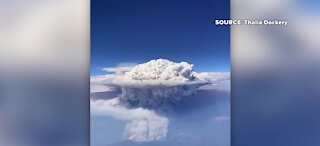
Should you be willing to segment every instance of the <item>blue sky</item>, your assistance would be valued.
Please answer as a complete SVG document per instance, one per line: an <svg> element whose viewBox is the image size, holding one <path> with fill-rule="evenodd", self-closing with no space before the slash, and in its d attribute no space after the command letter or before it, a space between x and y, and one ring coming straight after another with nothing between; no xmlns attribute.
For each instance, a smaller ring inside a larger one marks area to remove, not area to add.
<svg viewBox="0 0 320 146"><path fill-rule="evenodd" d="M229 8L229 1L221 0L205 0L201 1L195 0L134 0L93 0L91 3L91 75L105 74L101 69L105 67L113 67L125 63L141 63L146 62L152 59L162 58L177 62L184 61L194 64L195 71L230 71L230 38L228 26L214 26L214 19L227 19L230 17Z"/></svg>

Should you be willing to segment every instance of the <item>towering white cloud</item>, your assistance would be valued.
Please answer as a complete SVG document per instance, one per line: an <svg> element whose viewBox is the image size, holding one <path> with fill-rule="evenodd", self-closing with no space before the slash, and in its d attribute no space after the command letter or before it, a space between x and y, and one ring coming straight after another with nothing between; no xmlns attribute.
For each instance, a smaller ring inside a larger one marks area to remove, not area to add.
<svg viewBox="0 0 320 146"><path fill-rule="evenodd" d="M97 115L108 115L120 120L128 121L123 134L124 139L134 141L156 141L166 138L169 121L166 117L159 115L158 111L171 106L180 101L185 97L196 93L199 87L206 85L216 85L224 81L229 80L230 76L229 73L216 73L208 72L198 73L193 70L193 65L186 62L177 63L164 59L157 59L138 65L127 67L106 68L103 70L110 72L111 74L101 76L91 77L92 93L101 91L120 90L121 94L115 98L107 100L91 100L91 113Z"/></svg>
<svg viewBox="0 0 320 146"><path fill-rule="evenodd" d="M124 68L116 69L111 69L117 73L113 79L107 79L103 81L104 84L110 86L117 86L121 88L121 93L120 100L127 105L133 107L152 107L165 105L169 103L174 103L180 101L183 97L191 95L195 93L198 87L209 83L209 81L197 79L196 74L193 69L193 65L185 62L176 63L168 60L162 59L158 59L156 60L152 60L146 63L140 64L133 67L131 69L124 72L120 72L117 70L121 70Z"/></svg>

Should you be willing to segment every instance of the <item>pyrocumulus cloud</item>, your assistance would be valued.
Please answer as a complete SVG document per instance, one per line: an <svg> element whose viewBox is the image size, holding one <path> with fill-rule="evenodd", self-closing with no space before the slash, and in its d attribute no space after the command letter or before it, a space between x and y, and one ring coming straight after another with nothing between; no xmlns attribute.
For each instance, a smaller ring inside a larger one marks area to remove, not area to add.
<svg viewBox="0 0 320 146"><path fill-rule="evenodd" d="M199 87L206 85L216 85L221 82L229 80L230 76L229 73L220 73L206 72L198 73L193 70L193 65L186 62L177 63L164 59L157 59L141 64L126 67L124 66L112 68L103 68L110 74L91 77L91 93L115 90L121 91L121 94L117 97L107 100L91 100L91 113L97 115L104 115L111 116L117 119L128 121L123 134L124 139L138 142L149 141L156 141L166 138L169 120L157 111L179 102L185 97L195 94Z"/></svg>

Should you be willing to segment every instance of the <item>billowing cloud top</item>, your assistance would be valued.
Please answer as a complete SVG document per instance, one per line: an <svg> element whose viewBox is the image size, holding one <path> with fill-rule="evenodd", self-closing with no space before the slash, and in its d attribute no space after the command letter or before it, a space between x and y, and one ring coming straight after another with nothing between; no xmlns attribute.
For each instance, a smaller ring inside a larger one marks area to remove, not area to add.
<svg viewBox="0 0 320 146"><path fill-rule="evenodd" d="M103 84L109 86L113 85L118 86L135 85L136 87L139 85L157 85L161 84L165 86L172 86L184 84L200 84L198 83L207 84L216 84L230 79L229 73L217 72L204 72L198 73L193 70L193 65L186 62L182 62L178 63L174 62L164 59L158 59L156 60L152 60L148 62L136 65L124 66L104 68L103 70L112 73L112 74L103 75L91 77L91 83L96 83Z"/></svg>
<svg viewBox="0 0 320 146"><path fill-rule="evenodd" d="M152 60L148 62L131 67L127 67L107 68L104 70L111 72L113 72L117 75L111 79L109 78L104 81L105 84L113 85L117 85L122 87L127 86L143 87L148 86L159 86L160 84L163 86L172 86L188 84L205 84L204 80L199 80L195 77L195 73L193 69L193 65L186 62L182 62L178 63L174 62L164 59L158 59L156 60Z"/></svg>
<svg viewBox="0 0 320 146"><path fill-rule="evenodd" d="M150 81L156 80L167 81L191 81L195 79L194 75L193 66L192 64L188 64L187 62L183 62L177 63L167 60L163 59L159 59L155 60L152 60L146 63L141 64L137 65L129 71L124 73L124 78L127 79L131 80Z"/></svg>

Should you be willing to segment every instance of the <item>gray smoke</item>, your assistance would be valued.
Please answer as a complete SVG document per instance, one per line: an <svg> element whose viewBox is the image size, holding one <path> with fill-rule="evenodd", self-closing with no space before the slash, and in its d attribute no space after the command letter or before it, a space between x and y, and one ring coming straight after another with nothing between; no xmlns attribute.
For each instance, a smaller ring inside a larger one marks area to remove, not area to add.
<svg viewBox="0 0 320 146"><path fill-rule="evenodd" d="M91 106L91 114L94 115L111 116L119 120L126 121L128 122L124 130L123 139L137 142L156 141L164 139L166 137L168 129L169 121L166 117L159 115L152 110L140 108L129 109L121 106L119 102L119 98L116 98L108 100L91 100L90 104Z"/></svg>

